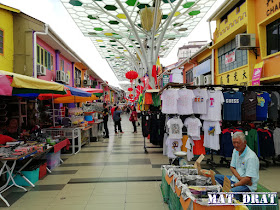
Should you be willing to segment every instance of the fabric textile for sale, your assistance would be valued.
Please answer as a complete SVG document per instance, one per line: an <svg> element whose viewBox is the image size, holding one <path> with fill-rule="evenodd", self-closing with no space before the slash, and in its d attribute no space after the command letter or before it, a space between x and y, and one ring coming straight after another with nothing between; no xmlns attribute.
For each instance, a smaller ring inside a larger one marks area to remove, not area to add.
<svg viewBox="0 0 280 210"><path fill-rule="evenodd" d="M280 103L280 96L278 92L274 91L271 94L271 102L268 107L268 118L272 120L273 121L277 121L279 115L278 111L279 113Z"/></svg>
<svg viewBox="0 0 280 210"><path fill-rule="evenodd" d="M246 91L244 94L244 100L242 106L242 119L246 121L252 121L256 120L256 107L258 102L257 101L257 94L255 92L251 91Z"/></svg>
<svg viewBox="0 0 280 210"><path fill-rule="evenodd" d="M176 114L178 113L177 102L178 98L179 100L179 95L177 90L173 89L166 89L168 90L164 90L161 95L162 105L162 113L169 114Z"/></svg>

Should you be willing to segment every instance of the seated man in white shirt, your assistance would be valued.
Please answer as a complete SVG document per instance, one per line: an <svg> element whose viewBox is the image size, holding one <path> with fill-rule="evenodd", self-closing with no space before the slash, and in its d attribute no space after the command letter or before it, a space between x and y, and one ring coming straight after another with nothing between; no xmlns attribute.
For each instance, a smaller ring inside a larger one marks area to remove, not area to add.
<svg viewBox="0 0 280 210"><path fill-rule="evenodd" d="M256 191L257 187L257 183L259 179L259 160L254 151L251 150L246 144L246 140L245 136L243 132L237 132L233 134L232 140L234 148L231 161L230 168L234 176L227 176L231 182L231 192L252 192ZM224 175L219 174L215 176L216 181L223 185Z"/></svg>

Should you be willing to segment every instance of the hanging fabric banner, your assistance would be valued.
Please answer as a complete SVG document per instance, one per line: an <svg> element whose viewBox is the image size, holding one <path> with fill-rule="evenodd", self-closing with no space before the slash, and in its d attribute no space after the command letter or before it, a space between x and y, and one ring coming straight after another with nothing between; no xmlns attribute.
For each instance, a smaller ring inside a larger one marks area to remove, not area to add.
<svg viewBox="0 0 280 210"><path fill-rule="evenodd" d="M262 62L255 64L254 69L254 70L252 78L252 86L255 86L260 85L260 80L262 71L263 63L264 62Z"/></svg>

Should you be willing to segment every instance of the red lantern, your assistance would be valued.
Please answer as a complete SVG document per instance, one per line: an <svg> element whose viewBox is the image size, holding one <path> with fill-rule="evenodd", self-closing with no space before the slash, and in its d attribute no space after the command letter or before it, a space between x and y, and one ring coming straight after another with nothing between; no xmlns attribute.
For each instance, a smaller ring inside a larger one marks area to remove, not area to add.
<svg viewBox="0 0 280 210"><path fill-rule="evenodd" d="M125 74L126 78L130 80L130 82L131 82L138 77L138 73L135 71L131 70L129 71Z"/></svg>
<svg viewBox="0 0 280 210"><path fill-rule="evenodd" d="M128 88L128 91L131 91L129 92L133 91L133 88L129 87L131 88Z"/></svg>
<svg viewBox="0 0 280 210"><path fill-rule="evenodd" d="M133 97L133 94L129 94L129 97Z"/></svg>

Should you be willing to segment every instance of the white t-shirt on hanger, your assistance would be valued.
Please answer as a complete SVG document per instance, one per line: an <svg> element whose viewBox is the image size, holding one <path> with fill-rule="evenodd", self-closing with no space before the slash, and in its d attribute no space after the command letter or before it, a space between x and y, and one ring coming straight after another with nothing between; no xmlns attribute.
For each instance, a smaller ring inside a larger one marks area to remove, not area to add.
<svg viewBox="0 0 280 210"><path fill-rule="evenodd" d="M195 97L193 101L193 112L196 114L207 114L207 106L208 94L206 89L197 89L193 90Z"/></svg>
<svg viewBox="0 0 280 210"><path fill-rule="evenodd" d="M167 151L167 156L170 158L176 158L176 155L175 157L174 152L181 151L182 141L181 139L173 139L169 137L168 137L166 141Z"/></svg>
<svg viewBox="0 0 280 210"><path fill-rule="evenodd" d="M177 104L178 110L178 114L183 115L188 115L193 114L193 100L195 96L193 93L193 91L188 89L180 89L179 91L178 89L179 100L178 98Z"/></svg>
<svg viewBox="0 0 280 210"><path fill-rule="evenodd" d="M175 139L181 139L182 137L182 132L183 124L181 119L179 118L172 118L168 120L167 125L169 129L169 137Z"/></svg>
<svg viewBox="0 0 280 210"><path fill-rule="evenodd" d="M192 138L189 137L186 143L186 146L185 146L187 149L187 160L190 161L191 161L191 160L194 156L193 151L194 143L192 139Z"/></svg>
<svg viewBox="0 0 280 210"><path fill-rule="evenodd" d="M211 121L219 121L222 119L221 116L222 104L224 103L224 99L223 94L220 90L215 91L211 90L208 90L207 110L207 114L203 114L200 118L204 120Z"/></svg>
<svg viewBox="0 0 280 210"><path fill-rule="evenodd" d="M162 113L169 114L177 114L178 112L177 105L177 101L179 97L178 92L176 89L166 89L168 90L164 90L161 95L162 105Z"/></svg>
<svg viewBox="0 0 280 210"><path fill-rule="evenodd" d="M220 149L219 136L220 132L221 134L221 130L220 125L218 121L204 121L203 125L204 135L204 144L203 146L214 150L218 150Z"/></svg>
<svg viewBox="0 0 280 210"><path fill-rule="evenodd" d="M182 71L183 73L182 69L177 69L179 68L175 69L171 71L172 77L172 82L177 83L183 83L183 76Z"/></svg>
<svg viewBox="0 0 280 210"><path fill-rule="evenodd" d="M184 124L186 128L187 126L187 130L188 136L195 137L199 137L200 135L200 129L202 125L200 120L198 118L194 117L188 117L190 118L186 118Z"/></svg>

